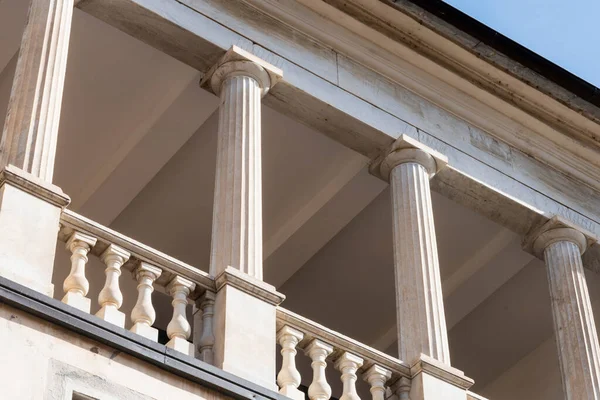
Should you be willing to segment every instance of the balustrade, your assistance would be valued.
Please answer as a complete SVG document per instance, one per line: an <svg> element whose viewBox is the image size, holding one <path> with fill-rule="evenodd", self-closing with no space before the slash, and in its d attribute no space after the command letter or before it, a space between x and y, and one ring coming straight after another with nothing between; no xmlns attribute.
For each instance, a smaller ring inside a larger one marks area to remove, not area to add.
<svg viewBox="0 0 600 400"><path fill-rule="evenodd" d="M193 328L187 318L187 305L196 302L202 312L202 323L194 328L201 332L197 345L204 361L211 363L214 341L213 331L214 297L214 281L205 273L70 211L65 210L62 215L59 239L66 243L66 247L71 253L71 267L70 272L63 285L65 294L62 301L90 314L90 299L85 296L89 293L90 283L85 275L89 255L97 256L105 265L105 281L98 297L99 309L95 315L117 326L124 328L126 324L126 314L120 310L125 297L120 287L123 270L130 271L137 284L137 299L135 305L131 310L131 331L153 341L158 342L158 330L153 326L157 317L152 297L155 289L171 296L173 309L171 320L167 327L167 334L170 339L167 346L192 356L193 345L188 341Z"/></svg>
<svg viewBox="0 0 600 400"><path fill-rule="evenodd" d="M405 388L399 382L407 382L410 389L410 367L405 363L284 309L279 307L277 312L278 342L281 347L282 362L277 381L281 393L296 400L303 399L303 394L297 389L303 380L296 366L297 349L302 349L305 355L310 358L313 375L308 390L309 400L329 400L332 395L332 390L326 376L328 361L333 363L335 369L339 371L343 389L339 396L340 400L360 400L356 387L356 383L359 375L369 384L372 400L382 400L386 398L386 390L393 390L397 397L400 398L400 387Z"/></svg>

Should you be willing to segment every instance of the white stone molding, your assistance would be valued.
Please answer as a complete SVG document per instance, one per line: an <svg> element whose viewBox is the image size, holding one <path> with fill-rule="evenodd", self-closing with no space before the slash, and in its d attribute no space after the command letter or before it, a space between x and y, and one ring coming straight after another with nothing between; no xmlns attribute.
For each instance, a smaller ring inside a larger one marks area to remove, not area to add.
<svg viewBox="0 0 600 400"><path fill-rule="evenodd" d="M289 326L285 326L277 332L277 341L281 347L282 363L281 369L277 376L277 382L280 388L279 393L295 400L304 400L305 396L298 388L301 382L301 377L299 372L296 367L296 363L295 358L297 353L296 346L305 337L303 333Z"/></svg>
<svg viewBox="0 0 600 400"><path fill-rule="evenodd" d="M188 297L195 288L195 284L189 280L179 276L175 276L169 283L166 288L168 293L172 296L173 316L167 327L167 334L170 340L167 344L168 347L188 355L194 355L193 345L187 341L191 334L191 326L187 319L186 312L186 307L188 303Z"/></svg>
<svg viewBox="0 0 600 400"><path fill-rule="evenodd" d="M341 380L343 384L343 391L340 400L361 400L356 391L357 371L362 365L364 360L356 355L346 352L344 352L335 362L334 367L341 372Z"/></svg>
<svg viewBox="0 0 600 400"><path fill-rule="evenodd" d="M428 355L449 365L450 361L436 238L429 179L437 172L446 165L447 161L444 157L403 134L394 145L391 152L380 165L381 176L390 180L392 203L394 252L399 358L410 363L424 354Z"/></svg>
<svg viewBox="0 0 600 400"><path fill-rule="evenodd" d="M390 379L392 375L391 371L378 365L374 364L367 370L363 374L363 379L370 384L370 392L372 396L372 400L385 400L386 388L386 382Z"/></svg>
<svg viewBox="0 0 600 400"><path fill-rule="evenodd" d="M565 398L569 400L582 399L600 399L600 348L581 256L588 246L588 240L584 234L554 218L544 225L529 241L533 243L533 252L539 256L543 255L546 264L556 340Z"/></svg>
<svg viewBox="0 0 600 400"><path fill-rule="evenodd" d="M74 2L70 0L51 1L47 0L31 0L27 22L23 34L1 142L0 143L0 167L12 164L48 182L52 181L65 76Z"/></svg>
<svg viewBox="0 0 600 400"><path fill-rule="evenodd" d="M212 276L219 276L229 265L262 281L262 187L261 156L261 98L282 76L281 70L234 46L205 76L201 84L210 87L220 98L217 159L213 213L210 271Z"/></svg>
<svg viewBox="0 0 600 400"><path fill-rule="evenodd" d="M89 290L89 282L86 277L85 272L85 267L88 261L87 254L96 243L97 239L91 236L78 232L74 232L67 241L66 247L72 254L70 258L71 262L71 269L69 274L63 284L63 289L65 293L62 302L77 308L90 314L91 302L90 298L85 297Z"/></svg>
<svg viewBox="0 0 600 400"><path fill-rule="evenodd" d="M105 273L106 277L105 284L99 294L98 301L101 308L95 315L118 326L125 327L125 314L119 310L123 301L123 296L119 284L119 278L121 274L121 267L130 258L130 253L123 249L115 245L111 244L102 254L100 258L106 265Z"/></svg>
<svg viewBox="0 0 600 400"><path fill-rule="evenodd" d="M214 349L215 340L213 323L214 317L215 293L210 291L206 291L197 302L199 310L202 314L201 318L202 322L201 327L201 334L197 344L199 356L203 361L212 365L214 362Z"/></svg>
<svg viewBox="0 0 600 400"><path fill-rule="evenodd" d="M152 294L154 290L153 283L160 277L162 270L155 266L141 261L136 268L132 271L134 278L138 283L137 287L138 293L137 301L131 312L131 319L133 324L130 330L151 340L158 342L158 330L151 326L155 323L156 313L152 301Z"/></svg>
<svg viewBox="0 0 600 400"><path fill-rule="evenodd" d="M329 400L332 392L331 387L328 383L326 378L325 371L327 364L326 359L333 351L333 347L317 339L313 339L305 349L305 354L309 356L312 361L311 365L313 372L313 378L308 390L308 395L310 400Z"/></svg>

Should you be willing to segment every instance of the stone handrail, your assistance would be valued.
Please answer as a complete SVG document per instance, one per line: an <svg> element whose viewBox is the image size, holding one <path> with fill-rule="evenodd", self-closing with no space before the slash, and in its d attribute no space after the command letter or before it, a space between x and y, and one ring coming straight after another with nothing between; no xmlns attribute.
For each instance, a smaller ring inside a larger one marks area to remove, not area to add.
<svg viewBox="0 0 600 400"><path fill-rule="evenodd" d="M409 390L410 384L408 380L411 376L410 366L406 363L314 322L279 306L277 310L277 341L281 347L282 367L276 379L281 393L295 400L304 400L304 394L297 389L302 380L295 364L295 357L299 348L312 360L313 378L308 393L310 400L322 400L331 398L331 389L326 380L325 371L327 359L334 362L335 368L340 371L344 385L342 398L347 399L357 398L355 384L358 372L370 384L373 400L383 400L390 391L398 393Z"/></svg>
<svg viewBox="0 0 600 400"><path fill-rule="evenodd" d="M69 210L63 210L60 221L59 240L65 242L67 248L71 253L71 271L63 283L64 297L61 301L90 314L92 300L86 297L89 290L89 282L86 277L85 268L90 254L99 258L106 266L105 272L106 280L98 298L100 309L95 315L106 321L125 328L126 318L124 313L119 310L124 301L119 282L122 270L130 271L137 282L137 301L131 312L131 331L154 341L158 341L158 330L152 326L156 318L156 313L152 300L152 293L156 287L172 297L172 318L167 327L167 335L170 339L167 346L192 356L197 352L188 340L191 335L191 325L187 318L186 309L191 300L196 305L194 312L199 311L199 322L197 326L199 347L198 356L209 363L212 359L212 347L214 343L212 328L212 319L214 302L215 282L207 273L191 266Z"/></svg>
<svg viewBox="0 0 600 400"><path fill-rule="evenodd" d="M124 266L132 268L136 261L142 261L159 267L164 271L155 283L159 284L167 282L175 275L184 277L194 282L197 286L196 295L201 294L203 290L215 291L215 283L209 274L139 242L109 228L97 223L66 208L61 215L61 229L59 233L59 239L66 243L71 234L75 231L83 233L96 238L97 242L89 252L99 257L106 249L111 244L118 246L129 252L131 256Z"/></svg>

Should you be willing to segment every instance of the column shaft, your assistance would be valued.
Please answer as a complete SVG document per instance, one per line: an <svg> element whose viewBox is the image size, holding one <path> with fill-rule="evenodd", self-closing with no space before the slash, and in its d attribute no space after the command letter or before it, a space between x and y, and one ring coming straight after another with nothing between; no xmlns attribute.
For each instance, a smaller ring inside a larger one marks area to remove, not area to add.
<svg viewBox="0 0 600 400"><path fill-rule="evenodd" d="M216 180L213 211L213 224L210 271L213 276L217 276L229 265L255 278L262 280L262 201L261 170L261 104L262 90L258 82L251 76L233 75L226 78L222 84L219 119Z"/></svg>
<svg viewBox="0 0 600 400"><path fill-rule="evenodd" d="M544 253L548 276L555 331L564 390L567 399L600 399L600 352L593 314L581 258L580 248L576 243L564 240L552 243L545 248Z"/></svg>
<svg viewBox="0 0 600 400"><path fill-rule="evenodd" d="M411 364L422 353L450 365L448 343L441 284L429 180L430 174L424 166L415 162L404 162L391 169L390 179L392 198L393 230L399 351L399 358Z"/></svg>
<svg viewBox="0 0 600 400"><path fill-rule="evenodd" d="M0 168L11 164L48 182L52 181L59 123L73 11L73 0L32 0L22 40L0 147Z"/></svg>

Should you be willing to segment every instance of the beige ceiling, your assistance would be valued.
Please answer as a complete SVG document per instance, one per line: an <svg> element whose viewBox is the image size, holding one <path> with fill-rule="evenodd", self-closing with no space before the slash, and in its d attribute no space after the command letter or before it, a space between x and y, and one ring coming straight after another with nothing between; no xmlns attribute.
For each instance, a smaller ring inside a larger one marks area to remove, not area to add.
<svg viewBox="0 0 600 400"><path fill-rule="evenodd" d="M73 210L204 270L208 270L217 124L217 98L197 87L200 73L75 9L75 11L59 139L55 181L73 198ZM390 202L387 185L367 173L367 160L315 131L264 106L263 119L263 177L265 278L287 296L284 306L365 343L395 354L395 306ZM540 262L520 250L520 238L471 211L434 193L433 200L452 356L455 366L467 371L481 389L551 337L552 323L544 268ZM0 122L4 117L26 7L23 0L0 0ZM55 279L57 297L61 296L61 283L68 271L68 255L62 249L57 259ZM90 266L91 298L98 294L103 269L96 259ZM159 327L168 321L168 298L158 296ZM133 304L134 282L130 279L123 281L127 311ZM596 294L600 288L600 281L596 275L590 277L590 291Z"/></svg>

